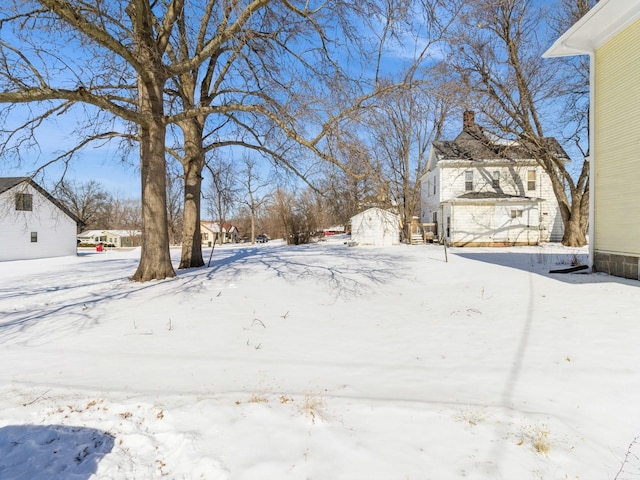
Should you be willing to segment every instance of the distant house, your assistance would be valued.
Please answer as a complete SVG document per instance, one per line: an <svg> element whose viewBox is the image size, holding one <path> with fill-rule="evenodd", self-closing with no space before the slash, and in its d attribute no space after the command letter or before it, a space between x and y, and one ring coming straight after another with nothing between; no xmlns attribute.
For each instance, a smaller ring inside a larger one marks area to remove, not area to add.
<svg viewBox="0 0 640 480"><path fill-rule="evenodd" d="M589 228L590 266L595 270L627 278L640 279L640 190L638 186L640 175L640 81L640 2L627 0L600 0L585 16L560 37L544 55L550 57L589 54L591 60L590 118L590 188L590 217Z"/></svg>
<svg viewBox="0 0 640 480"><path fill-rule="evenodd" d="M142 235L140 231L136 230L87 230L77 235L78 242L82 244L87 244L96 245L100 243L109 246L113 246L119 248L140 246Z"/></svg>
<svg viewBox="0 0 640 480"><path fill-rule="evenodd" d="M0 177L0 261L42 258L73 255L77 254L76 234L78 226L81 222L60 203L29 177Z"/></svg>
<svg viewBox="0 0 640 480"><path fill-rule="evenodd" d="M351 217L351 241L359 245L376 246L388 246L400 244L400 217L395 213L375 207L370 208Z"/></svg>
<svg viewBox="0 0 640 480"><path fill-rule="evenodd" d="M240 241L239 230L234 226L227 223L221 226L219 222L203 221L201 223L201 232L202 246L207 247L212 247L215 241L220 244L229 243L236 243Z"/></svg>
<svg viewBox="0 0 640 480"><path fill-rule="evenodd" d="M437 237L453 246L494 246L535 245L541 242L560 241L564 232L558 204L548 175L537 162L518 142L496 138L475 122L475 113L467 110L464 114L462 132L452 141L438 141L433 143L428 160L427 171L421 178L421 223L432 225ZM549 138L549 142L559 158L568 161L568 157L555 139Z"/></svg>

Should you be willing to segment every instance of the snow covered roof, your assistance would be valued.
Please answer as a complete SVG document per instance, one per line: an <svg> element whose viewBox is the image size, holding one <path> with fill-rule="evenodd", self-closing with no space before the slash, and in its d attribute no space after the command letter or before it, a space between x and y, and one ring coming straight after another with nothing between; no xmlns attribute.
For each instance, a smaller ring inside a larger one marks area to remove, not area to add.
<svg viewBox="0 0 640 480"><path fill-rule="evenodd" d="M88 238L105 235L109 235L121 237L140 236L141 232L137 230L86 230L77 235L78 238Z"/></svg>

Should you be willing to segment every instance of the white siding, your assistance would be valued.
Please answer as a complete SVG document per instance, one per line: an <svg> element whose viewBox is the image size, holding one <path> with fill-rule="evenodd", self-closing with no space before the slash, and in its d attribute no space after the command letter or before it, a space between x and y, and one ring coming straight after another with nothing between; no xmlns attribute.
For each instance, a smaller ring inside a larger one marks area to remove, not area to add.
<svg viewBox="0 0 640 480"><path fill-rule="evenodd" d="M431 223L433 220L433 213L440 211L440 187L441 183L440 178L440 169L436 167L421 178L421 223ZM438 222L442 221L439 217ZM438 212L438 217L441 215Z"/></svg>
<svg viewBox="0 0 640 480"><path fill-rule="evenodd" d="M440 212L440 203L450 201L466 193L465 182L465 172L473 171L473 192L496 192L510 195L537 198L544 200L536 210L537 218L531 216L529 220L536 230L535 236L542 242L562 240L563 228L558 204L552 186L550 178L534 160L525 160L516 165L499 160L480 162L469 162L453 160L439 161L436 167L422 178L421 193L422 208L421 215L422 222L431 222L432 212ZM472 230L473 222L459 224L465 233L461 233L464 237L478 235L480 239L485 235L484 230L478 231ZM535 190L528 190L528 173L531 169L536 172ZM494 187L494 172L499 172L499 187ZM480 212L467 214L482 218L485 213ZM430 187L436 182L436 194ZM438 222L444 222L447 218L443 215ZM527 230L526 235L531 236L531 232ZM499 213L492 218L500 218ZM479 227L483 222L475 222ZM475 208L470 204L468 208Z"/></svg>
<svg viewBox="0 0 640 480"><path fill-rule="evenodd" d="M640 48L640 20L636 22L596 51L595 87L595 163L594 194L595 250L626 255L640 255L640 146L639 142L640 122L640 81Z"/></svg>
<svg viewBox="0 0 640 480"><path fill-rule="evenodd" d="M358 243L358 245L377 246L389 246L399 244L399 226L400 220L398 215L378 208L372 208L351 217L351 240Z"/></svg>
<svg viewBox="0 0 640 480"><path fill-rule="evenodd" d="M77 255L77 246L76 237L77 229L75 221L29 184L23 183L0 195L0 261L51 257L73 255ZM32 194L33 202L32 211L17 211L15 207L15 197L16 193ZM37 242L31 242L32 232L37 233Z"/></svg>
<svg viewBox="0 0 640 480"><path fill-rule="evenodd" d="M454 203L450 205L451 227L452 234L449 243L455 246L475 245L479 246L500 244L509 245L534 245L540 242L540 233L538 225L539 211L537 204L528 202L503 202L491 203L487 202L482 204L462 203ZM520 212L520 216L512 217L512 211Z"/></svg>

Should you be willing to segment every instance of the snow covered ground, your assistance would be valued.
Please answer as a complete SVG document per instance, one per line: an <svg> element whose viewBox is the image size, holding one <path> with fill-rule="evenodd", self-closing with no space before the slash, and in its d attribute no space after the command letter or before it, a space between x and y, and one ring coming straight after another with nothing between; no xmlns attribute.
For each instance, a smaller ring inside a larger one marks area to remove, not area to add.
<svg viewBox="0 0 640 480"><path fill-rule="evenodd" d="M640 448L634 440L640 432L640 283L599 274L549 274L549 269L567 267L576 259L586 262L586 251L552 246L499 249L449 249L447 263L442 246L348 247L338 238L315 245L289 247L279 243L216 247L211 267L182 271L172 280L139 284L126 280L136 269L139 251L82 252L78 257L0 263L0 479L194 479L265 480L296 479L356 480L539 479L626 480L640 476Z"/></svg>

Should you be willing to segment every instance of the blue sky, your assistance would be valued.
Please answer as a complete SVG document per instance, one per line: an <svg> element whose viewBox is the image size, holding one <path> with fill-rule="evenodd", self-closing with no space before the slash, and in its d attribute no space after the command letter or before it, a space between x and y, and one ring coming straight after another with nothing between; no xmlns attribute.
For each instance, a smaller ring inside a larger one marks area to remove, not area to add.
<svg viewBox="0 0 640 480"><path fill-rule="evenodd" d="M137 167L138 163L137 150L133 150L124 163L115 142L94 148L90 146L78 153L77 157L69 165L65 176L78 182L87 182L93 180L100 182L110 193L129 198L138 198L140 194L140 181ZM23 151L22 162L20 166L7 159L0 160L0 176L21 176L31 174L37 167L55 157L64 149L74 145L74 140L71 136L73 116L64 115L40 127L38 134L39 151ZM397 44L390 46L385 58L384 69L389 72L398 71L404 63L413 59L414 49L405 49ZM63 164L49 166L42 181L46 187L58 180L64 169ZM458 118L450 118L448 130L456 130L460 122ZM547 0L538 0L544 5ZM7 32L2 32L4 38Z"/></svg>

